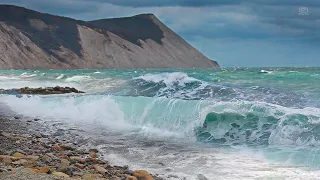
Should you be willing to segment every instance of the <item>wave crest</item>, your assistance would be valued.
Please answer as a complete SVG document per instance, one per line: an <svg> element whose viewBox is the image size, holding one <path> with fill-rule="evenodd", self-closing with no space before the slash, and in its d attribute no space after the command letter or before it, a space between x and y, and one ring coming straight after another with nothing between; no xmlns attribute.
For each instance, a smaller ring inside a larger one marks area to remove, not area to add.
<svg viewBox="0 0 320 180"><path fill-rule="evenodd" d="M212 143L235 144L264 145L320 145L318 142L320 139L320 114L319 109L315 108L293 109L271 104L261 103L246 103L226 103L230 105L226 108L225 104L219 107L221 111L217 110L217 106L209 106L202 112L204 121L202 125L196 129L196 133L198 140Z"/></svg>
<svg viewBox="0 0 320 180"><path fill-rule="evenodd" d="M173 134L177 136L211 143L225 144L232 145L236 144L259 145L297 145L320 146L320 109L316 108L288 108L281 106L267 103L243 101L235 102L220 102L192 100L170 99L158 97L159 98L135 97L114 96L96 95L85 96L29 97L31 98L24 97L19 99L13 96L0 96L1 102L5 103L15 111L27 116L38 116L87 121L98 121L112 128L119 126L128 126L149 132L169 132L165 134ZM156 134L163 136L161 133Z"/></svg>
<svg viewBox="0 0 320 180"><path fill-rule="evenodd" d="M168 73L152 74L148 74L134 78L143 80L147 82L160 83L162 83L168 87L175 86L185 86L189 83L196 82L203 82L193 77L189 77L186 73L178 72L174 72L172 73Z"/></svg>

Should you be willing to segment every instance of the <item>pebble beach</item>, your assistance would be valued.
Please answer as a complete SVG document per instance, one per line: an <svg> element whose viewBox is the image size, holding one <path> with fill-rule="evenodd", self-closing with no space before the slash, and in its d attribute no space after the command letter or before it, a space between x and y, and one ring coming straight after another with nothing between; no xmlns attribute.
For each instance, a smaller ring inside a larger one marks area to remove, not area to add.
<svg viewBox="0 0 320 180"><path fill-rule="evenodd" d="M144 180L161 179L144 170L132 170L127 166L120 166L112 165L105 161L97 149L78 149L76 143L54 137L54 136L46 134L35 129L37 122L41 119L26 119L19 117L0 117L0 124L0 179L7 180L32 180L75 179L82 179L89 180L93 179L108 180Z"/></svg>

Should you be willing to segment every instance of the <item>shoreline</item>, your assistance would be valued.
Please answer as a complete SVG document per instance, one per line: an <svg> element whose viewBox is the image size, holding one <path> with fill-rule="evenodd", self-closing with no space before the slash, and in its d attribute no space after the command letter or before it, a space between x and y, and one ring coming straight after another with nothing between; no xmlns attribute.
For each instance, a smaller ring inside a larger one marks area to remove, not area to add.
<svg viewBox="0 0 320 180"><path fill-rule="evenodd" d="M151 174L144 170L130 170L128 166L122 166L110 165L108 161L103 160L103 155L101 155L97 149L79 149L76 142L72 142L72 140L61 139L57 136L43 132L37 126L40 119L24 118L13 116L0 116L0 179L33 179L37 180L52 179L82 179L127 180L160 180L161 178Z"/></svg>

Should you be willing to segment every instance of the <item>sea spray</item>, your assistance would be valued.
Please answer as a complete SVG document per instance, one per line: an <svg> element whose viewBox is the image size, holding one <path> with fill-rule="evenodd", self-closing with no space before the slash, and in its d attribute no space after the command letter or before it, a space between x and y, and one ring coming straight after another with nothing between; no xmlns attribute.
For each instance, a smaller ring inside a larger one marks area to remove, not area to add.
<svg viewBox="0 0 320 180"><path fill-rule="evenodd" d="M226 68L221 70L215 69L134 69L98 70L73 70L46 70L32 71L26 70L0 71L0 88L5 88L27 86L32 87L61 85L62 86L72 86L89 93L80 95L25 96L18 98L13 95L0 95L0 102L9 106L11 110L23 116L39 117L43 119L46 124L59 128L76 127L85 131L81 135L90 144L108 152L109 161L134 162L130 165L136 168L143 168L148 167L151 171L169 175L174 173L180 177L190 177L194 179L196 174L202 173L207 177L218 177L222 179L234 179L238 177L255 179L278 178L282 179L294 177L316 179L320 174L311 168L319 168L320 157L319 152L320 92L320 68ZM26 78L19 76L23 73L38 75ZM57 127L60 122L65 127ZM64 78L56 78L62 74Z"/></svg>
<svg viewBox="0 0 320 180"><path fill-rule="evenodd" d="M63 96L49 97L26 97L18 99L14 96L6 96L0 97L1 101L8 105L17 112L22 113L22 115L55 118L69 119L70 121L97 122L110 126L140 128L149 128L156 131L167 131L174 135L188 139L195 139L206 142L228 144L232 145L236 144L259 145L298 145L302 144L312 146L317 145L320 137L318 128L320 120L320 109L316 108L306 108L302 109L288 108L272 104L257 102L214 102L203 100L195 100L191 101L177 99L138 97L106 96L99 95L89 95L85 96L77 96L67 97Z"/></svg>

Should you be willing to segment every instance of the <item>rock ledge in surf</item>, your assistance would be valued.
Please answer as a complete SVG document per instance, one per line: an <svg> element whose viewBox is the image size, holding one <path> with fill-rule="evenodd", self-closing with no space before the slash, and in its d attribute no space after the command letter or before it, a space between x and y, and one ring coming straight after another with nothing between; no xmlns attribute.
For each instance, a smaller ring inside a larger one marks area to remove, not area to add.
<svg viewBox="0 0 320 180"><path fill-rule="evenodd" d="M42 95L55 94L59 94L76 93L86 93L82 91L80 91L72 87L61 87L57 86L55 87L49 87L41 88L43 87L37 88L32 88L26 87L18 89L7 89L9 90L0 89L0 93L7 94L38 94Z"/></svg>

